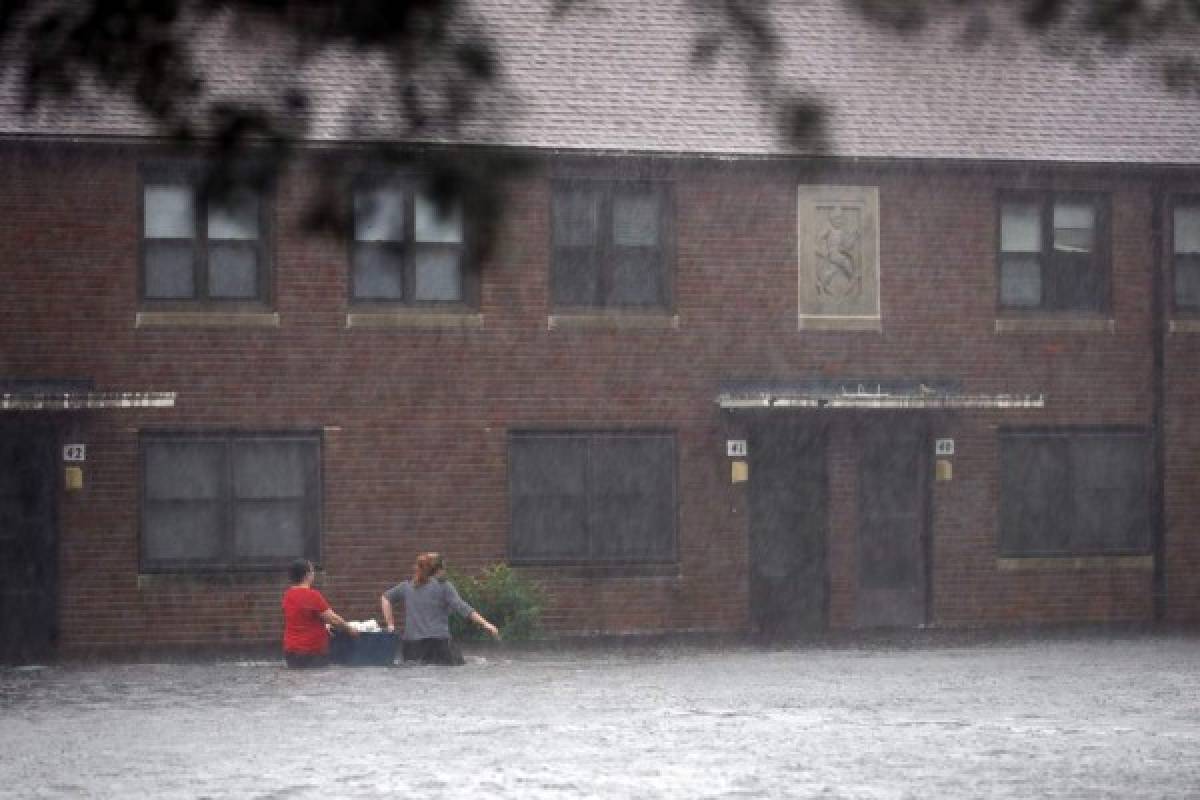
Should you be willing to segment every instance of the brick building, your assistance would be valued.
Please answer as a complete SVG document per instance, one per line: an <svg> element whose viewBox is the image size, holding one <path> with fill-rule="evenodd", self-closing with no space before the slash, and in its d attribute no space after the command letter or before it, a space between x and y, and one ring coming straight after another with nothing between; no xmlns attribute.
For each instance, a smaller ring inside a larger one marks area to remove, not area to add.
<svg viewBox="0 0 1200 800"><path fill-rule="evenodd" d="M413 153L512 150L531 166L505 180L492 245L482 257L471 246L479 220L429 197L420 171L358 169L342 190L352 223L346 239L312 232L304 218L323 163L357 159L365 142L396 134L386 110L352 135L334 109L316 109L310 145L268 188L208 197L193 153L179 151L119 96L24 112L11 74L0 92L0 409L0 512L6 639L82 652L141 645L215 646L277 640L283 563L304 553L320 563L322 589L346 617L374 616L380 591L407 572L417 550L438 549L465 571L506 560L547 588L546 626L557 632L769 631L1076 622L1194 622L1200 614L1200 502L1192 488L1200 429L1195 337L1200 329L1200 147L1196 96L1170 93L1154 58L1115 54L1085 67L1020 34L965 48L956 18L926 28L918 46L831 3L781 11L777 81L815 91L826 106L827 149L808 153L785 141L736 51L701 69L689 57L705 16L684 4L609 4L564 22L535 6L483 8L515 105L484 111L449 140ZM374 81L365 60L330 52L307 77L332 87Z"/></svg>

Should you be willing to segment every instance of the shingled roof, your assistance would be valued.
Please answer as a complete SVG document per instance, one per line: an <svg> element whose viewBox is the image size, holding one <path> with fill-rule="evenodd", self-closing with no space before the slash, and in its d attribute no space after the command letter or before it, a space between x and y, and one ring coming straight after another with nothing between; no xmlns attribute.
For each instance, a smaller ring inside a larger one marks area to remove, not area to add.
<svg viewBox="0 0 1200 800"><path fill-rule="evenodd" d="M306 138L319 142L410 139L585 151L763 156L813 152L781 134L779 102L800 95L817 101L825 111L826 155L862 158L910 158L1200 164L1200 93L1171 91L1163 77L1171 59L1200 51L1194 28L1118 50L1071 33L1034 34L1000 11L986 21L956 13L935 17L924 29L905 35L866 19L843 1L776 2L770 14L778 46L773 58L756 60L751 42L727 37L708 63L696 62L696 47L726 23L718 6L688 0L594 0L567 5L530 0L475 0L459 24L459 35L483 35L499 55L500 76L467 120L414 132L397 102L399 77L386 53L366 49L326 48L295 67L286 42L262 30L246 32L228 17L211 19L195 33L195 54L205 73L208 92L193 112L221 99L272 107L287 87L302 86L315 100L307 116ZM153 137L161 134L152 120L125 97L101 91L91 82L78 97L22 112L20 77L11 70L0 78L0 137ZM419 67L418 84L446 80L444 65L433 59Z"/></svg>

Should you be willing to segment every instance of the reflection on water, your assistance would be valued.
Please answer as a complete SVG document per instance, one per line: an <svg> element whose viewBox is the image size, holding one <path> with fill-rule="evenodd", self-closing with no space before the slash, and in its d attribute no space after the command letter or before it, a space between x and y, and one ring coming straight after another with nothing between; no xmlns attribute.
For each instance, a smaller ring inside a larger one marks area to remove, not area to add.
<svg viewBox="0 0 1200 800"><path fill-rule="evenodd" d="M370 798L417 791L422 797L767 797L824 795L836 797L1194 797L1200 789L1200 640L1143 638L1113 641L1014 642L971 647L738 649L668 648L554 653L489 649L462 668L378 668L287 671L274 661L177 664L81 665L0 669L0 797L155 797Z"/></svg>

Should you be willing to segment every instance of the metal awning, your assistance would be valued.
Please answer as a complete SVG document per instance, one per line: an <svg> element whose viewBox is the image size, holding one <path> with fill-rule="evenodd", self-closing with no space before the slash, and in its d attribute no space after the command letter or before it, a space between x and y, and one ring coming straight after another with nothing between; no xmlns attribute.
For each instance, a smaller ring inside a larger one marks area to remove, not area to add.
<svg viewBox="0 0 1200 800"><path fill-rule="evenodd" d="M52 393L28 392L0 392L0 411L61 411L103 409L153 408L170 408L175 406L176 392L115 392L75 391Z"/></svg>
<svg viewBox="0 0 1200 800"><path fill-rule="evenodd" d="M1044 394L992 394L963 392L957 384L943 381L898 380L878 381L841 381L815 380L788 384L728 384L721 387L715 403L722 409L860 409L941 409L952 410L1001 409L1038 409L1046 407Z"/></svg>
<svg viewBox="0 0 1200 800"><path fill-rule="evenodd" d="M0 379L0 411L66 411L99 409L170 408L175 406L176 393L157 391L97 391L90 379Z"/></svg>

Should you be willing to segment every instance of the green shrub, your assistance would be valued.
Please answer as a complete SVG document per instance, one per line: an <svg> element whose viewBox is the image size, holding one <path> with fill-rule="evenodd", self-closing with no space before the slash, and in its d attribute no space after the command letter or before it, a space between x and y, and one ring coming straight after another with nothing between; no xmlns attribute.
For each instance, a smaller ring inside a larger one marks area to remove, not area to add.
<svg viewBox="0 0 1200 800"><path fill-rule="evenodd" d="M541 629L541 616L545 598L538 586L515 572L505 563L497 563L487 568L477 576L468 576L449 569L448 577L464 600L499 629L504 639L517 640L536 638ZM451 633L455 639L487 639L487 634L469 621L453 615L451 619Z"/></svg>

